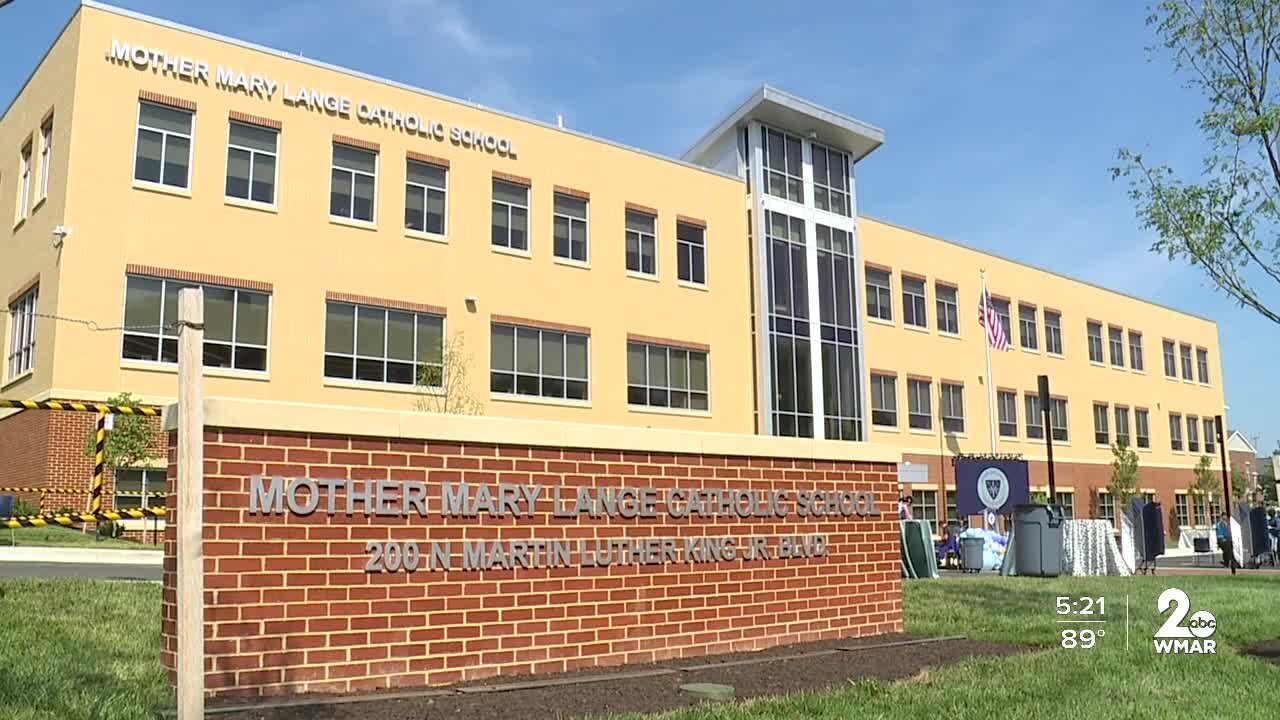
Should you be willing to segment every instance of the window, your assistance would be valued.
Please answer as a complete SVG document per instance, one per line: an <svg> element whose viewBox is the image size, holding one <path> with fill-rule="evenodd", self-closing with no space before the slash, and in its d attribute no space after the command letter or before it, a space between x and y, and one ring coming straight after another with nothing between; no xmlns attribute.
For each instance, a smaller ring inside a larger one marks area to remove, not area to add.
<svg viewBox="0 0 1280 720"><path fill-rule="evenodd" d="M871 377L871 390L872 424L878 426L897 427L896 392L896 377L892 375L885 375L873 373Z"/></svg>
<svg viewBox="0 0 1280 720"><path fill-rule="evenodd" d="M44 198L48 196L50 185L52 145L53 120L51 116L41 125L40 193L40 197Z"/></svg>
<svg viewBox="0 0 1280 720"><path fill-rule="evenodd" d="M278 136L278 130L254 125L231 121L229 127L226 187L225 196L267 204L275 204L275 194Z"/></svg>
<svg viewBox="0 0 1280 720"><path fill-rule="evenodd" d="M888 321L893 320L891 297L891 276L889 270L867 266L865 271L867 291L867 306L868 316Z"/></svg>
<svg viewBox="0 0 1280 720"><path fill-rule="evenodd" d="M1186 432L1187 448L1188 452L1199 453L1199 431L1200 425L1199 418L1189 415L1186 418Z"/></svg>
<svg viewBox="0 0 1280 720"><path fill-rule="evenodd" d="M1115 512L1114 499L1111 494L1105 491L1098 492L1098 511L1099 519L1105 519L1114 525L1115 519Z"/></svg>
<svg viewBox="0 0 1280 720"><path fill-rule="evenodd" d="M1096 363L1100 363L1104 362L1102 336L1100 323L1089 321L1087 325L1089 361Z"/></svg>
<svg viewBox="0 0 1280 720"><path fill-rule="evenodd" d="M1206 495L1198 494L1195 499L1194 504L1197 525L1211 525L1215 518L1211 517L1209 499Z"/></svg>
<svg viewBox="0 0 1280 720"><path fill-rule="evenodd" d="M927 523L931 531L938 525L938 514L937 491L931 490L913 489L911 493L914 519Z"/></svg>
<svg viewBox="0 0 1280 720"><path fill-rule="evenodd" d="M149 507L149 503L155 493L162 493L166 491L166 468L115 468L113 472L114 490L114 507L118 509L143 508ZM160 505L164 504L165 498L161 496L154 496Z"/></svg>
<svg viewBox="0 0 1280 720"><path fill-rule="evenodd" d="M781 436L814 437L814 430L810 327L805 222L801 219L766 210L765 224L768 276L768 313L773 407L772 433ZM853 394L859 374L852 352L852 330L832 326L823 331L848 340L847 361L835 377L823 376L827 392L839 378L839 393ZM824 328L829 320L839 320L842 312L852 312L852 295L843 295L836 305L837 315L831 316L831 308L824 308ZM850 399L848 431L858 430L856 405ZM819 266L824 269L823 257L833 258L832 250L819 250ZM847 273L850 264L842 260L832 266L843 264ZM827 281L819 277L821 288ZM837 421L837 429L846 425Z"/></svg>
<svg viewBox="0 0 1280 720"><path fill-rule="evenodd" d="M492 216L491 245L522 251L529 250L528 235L529 190L526 186L495 179L492 182Z"/></svg>
<svg viewBox="0 0 1280 720"><path fill-rule="evenodd" d="M1185 380L1193 380L1193 372L1192 349L1190 345L1184 344L1180 346L1180 353L1182 369L1182 378Z"/></svg>
<svg viewBox="0 0 1280 720"><path fill-rule="evenodd" d="M1010 301L1006 299L999 299L992 296L991 302L998 316L1006 337L1011 344L1013 336L1012 332L1010 312Z"/></svg>
<svg viewBox="0 0 1280 720"><path fill-rule="evenodd" d="M628 271L651 275L656 274L656 219L653 215L628 209L626 213L626 267Z"/></svg>
<svg viewBox="0 0 1280 720"><path fill-rule="evenodd" d="M491 327L491 391L495 393L588 400L588 336L584 334L495 323Z"/></svg>
<svg viewBox="0 0 1280 720"><path fill-rule="evenodd" d="M1216 427L1214 418L1203 418L1204 442L1204 446L1206 454L1212 454L1216 452Z"/></svg>
<svg viewBox="0 0 1280 720"><path fill-rule="evenodd" d="M364 305L335 302L326 302L324 377L380 383L440 387L444 386L443 339L444 318L438 315Z"/></svg>
<svg viewBox="0 0 1280 720"><path fill-rule="evenodd" d="M554 199L553 231L554 239L554 255L558 257L586 263L588 256L588 200L555 192Z"/></svg>
<svg viewBox="0 0 1280 720"><path fill-rule="evenodd" d="M699 284L706 284L706 261L705 228L696 224L681 222L677 222L676 234L677 238L677 262L678 280Z"/></svg>
<svg viewBox="0 0 1280 720"><path fill-rule="evenodd" d="M940 332L952 334L959 334L957 287L936 283L935 288L936 305L938 328Z"/></svg>
<svg viewBox="0 0 1280 720"><path fill-rule="evenodd" d="M1173 342L1169 340L1164 340L1162 344L1163 348L1164 372L1167 377L1176 378L1177 376L1175 351Z"/></svg>
<svg viewBox="0 0 1280 720"><path fill-rule="evenodd" d="M812 148L814 187L814 202L817 209L845 216L852 216L849 188L849 169L847 154L813 143Z"/></svg>
<svg viewBox="0 0 1280 720"><path fill-rule="evenodd" d="M909 428L918 429L928 430L932 428L931 389L931 381L926 379L908 378L907 385L908 392Z"/></svg>
<svg viewBox="0 0 1280 720"><path fill-rule="evenodd" d="M943 431L953 433L963 433L965 428L963 394L963 385L941 382L941 412Z"/></svg>
<svg viewBox="0 0 1280 720"><path fill-rule="evenodd" d="M1024 397L1026 432L1027 439L1044 439L1044 432L1043 411L1038 394L1034 393L1026 393Z"/></svg>
<svg viewBox="0 0 1280 720"><path fill-rule="evenodd" d="M1046 309L1044 312L1045 334L1045 351L1051 354L1061 355L1063 351L1061 328L1061 318L1060 313Z"/></svg>
<svg viewBox="0 0 1280 720"><path fill-rule="evenodd" d="M30 198L32 175L32 144L28 141L22 149L20 155L19 198L17 219L22 220L28 216L30 208Z"/></svg>
<svg viewBox="0 0 1280 720"><path fill-rule="evenodd" d="M1065 442L1069 440L1068 423L1068 413L1067 400L1062 398L1050 398L1050 416L1052 439L1056 441L1060 441Z"/></svg>
<svg viewBox="0 0 1280 720"><path fill-rule="evenodd" d="M124 359L176 364L178 330L173 326L177 319L179 289L203 287L205 336L203 350L203 366L266 372L268 360L268 333L271 297L267 293L213 285L200 285L150 277L129 275L127 279L124 326L147 326L147 329L130 330L123 334L122 355Z"/></svg>
<svg viewBox="0 0 1280 720"><path fill-rule="evenodd" d="M803 202L802 157L802 147L800 138L767 128L763 128L764 180L767 193L797 203Z"/></svg>
<svg viewBox="0 0 1280 720"><path fill-rule="evenodd" d="M955 498L956 494L953 488L948 488L946 492L946 501L947 522L950 523L960 524L960 519L957 508Z"/></svg>
<svg viewBox="0 0 1280 720"><path fill-rule="evenodd" d="M1135 410L1135 428L1136 444L1138 448L1150 448L1149 423L1149 414L1147 409L1139 408Z"/></svg>
<svg viewBox="0 0 1280 720"><path fill-rule="evenodd" d="M707 352L639 342L627 342L628 371L628 403L633 405L701 410L709 410Z"/></svg>
<svg viewBox="0 0 1280 720"><path fill-rule="evenodd" d="M405 211L405 229L438 235L446 235L446 218L448 169L443 166L406 159Z"/></svg>
<svg viewBox="0 0 1280 720"><path fill-rule="evenodd" d="M374 220L377 164L378 158L377 153L334 142L332 150L331 191L331 216L370 222Z"/></svg>
<svg viewBox="0 0 1280 720"><path fill-rule="evenodd" d="M1142 337L1141 333L1129 329L1128 334L1128 339L1130 355L1130 366L1133 370L1140 371L1144 370L1144 362L1142 341Z"/></svg>
<svg viewBox="0 0 1280 720"><path fill-rule="evenodd" d="M861 374L857 358L855 338L856 300L856 262L853 256L853 240L851 232L816 224L821 350L823 357L823 384L826 439L863 440Z"/></svg>
<svg viewBox="0 0 1280 720"><path fill-rule="evenodd" d="M1186 493L1175 493L1175 522L1177 527L1182 527L1190 525L1188 497Z"/></svg>
<svg viewBox="0 0 1280 720"><path fill-rule="evenodd" d="M188 189L194 114L189 111L146 102L140 102L134 180Z"/></svg>
<svg viewBox="0 0 1280 720"><path fill-rule="evenodd" d="M1037 330L1036 307L1033 305L1019 304L1019 326L1021 347L1031 350L1037 349L1037 342L1038 334Z"/></svg>
<svg viewBox="0 0 1280 720"><path fill-rule="evenodd" d="M1109 354L1110 364L1115 367L1124 367L1125 361L1125 351L1122 327L1109 326L1108 330L1109 350Z"/></svg>
<svg viewBox="0 0 1280 720"><path fill-rule="evenodd" d="M1171 445L1172 450L1177 451L1182 451L1183 447L1182 436L1182 419L1180 414L1170 413L1169 418Z"/></svg>
<svg viewBox="0 0 1280 720"><path fill-rule="evenodd" d="M34 367L36 342L36 310L38 302L38 286L26 292L9 306L10 322L10 337L7 361L8 372L7 379L11 380L25 373L32 371Z"/></svg>
<svg viewBox="0 0 1280 720"><path fill-rule="evenodd" d="M1069 520L1075 519L1074 508L1074 491L1057 491L1054 502L1062 508L1064 519Z"/></svg>
<svg viewBox="0 0 1280 720"><path fill-rule="evenodd" d="M1197 348L1196 353L1198 376L1199 383L1209 384L1209 374L1208 351L1202 348Z"/></svg>
<svg viewBox="0 0 1280 720"><path fill-rule="evenodd" d="M1125 447L1129 446L1131 441L1129 417L1129 408L1117 405L1114 410L1116 443Z"/></svg>
<svg viewBox="0 0 1280 720"><path fill-rule="evenodd" d="M927 327L927 318L925 288L925 281L921 278L903 274L902 279L903 314L904 324L923 328Z"/></svg>
<svg viewBox="0 0 1280 720"><path fill-rule="evenodd" d="M1095 443L1098 445L1110 445L1110 436L1108 424L1109 418L1109 410L1107 404L1098 404L1094 403L1093 410L1095 434Z"/></svg>
<svg viewBox="0 0 1280 720"><path fill-rule="evenodd" d="M998 431L1000 436L1014 438L1018 437L1017 406L1016 393L1009 391L998 391L997 395L998 417Z"/></svg>

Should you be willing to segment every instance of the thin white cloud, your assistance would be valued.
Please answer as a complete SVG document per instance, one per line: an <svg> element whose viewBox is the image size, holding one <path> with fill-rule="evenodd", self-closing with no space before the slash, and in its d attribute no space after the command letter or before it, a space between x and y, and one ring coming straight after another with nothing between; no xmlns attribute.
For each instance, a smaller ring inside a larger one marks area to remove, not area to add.
<svg viewBox="0 0 1280 720"><path fill-rule="evenodd" d="M497 60L523 56L527 54L526 48L501 41L478 30L461 5L451 0L382 0L372 5L389 30L401 35L411 35L432 34L474 59L481 60Z"/></svg>

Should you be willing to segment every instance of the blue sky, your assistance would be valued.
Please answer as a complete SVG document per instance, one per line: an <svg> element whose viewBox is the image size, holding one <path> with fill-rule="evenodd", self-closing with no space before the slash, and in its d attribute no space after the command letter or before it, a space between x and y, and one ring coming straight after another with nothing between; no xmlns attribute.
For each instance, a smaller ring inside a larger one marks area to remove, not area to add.
<svg viewBox="0 0 1280 720"><path fill-rule="evenodd" d="M1052 3L998 1L959 4L905 0L893 3L738 3L723 5L658 0L642 3L381 0L367 3L332 0L223 0L214 4L121 0L124 7L427 88L550 122L559 112L570 127L661 153L679 155L709 126L765 81L885 129L886 144L858 167L859 211L1213 318L1219 322L1231 425L1271 449L1280 437L1267 409L1280 406L1280 383L1270 381L1269 357L1280 352L1280 330L1211 289L1198 272L1148 253L1151 237L1138 229L1123 185L1111 181L1107 172L1122 144L1187 168L1197 167L1203 144L1195 126L1202 100L1183 88L1166 61L1151 62L1144 48L1153 43L1142 3L1089 0ZM0 98L12 97L77 4L71 0L18 0L0 11Z"/></svg>

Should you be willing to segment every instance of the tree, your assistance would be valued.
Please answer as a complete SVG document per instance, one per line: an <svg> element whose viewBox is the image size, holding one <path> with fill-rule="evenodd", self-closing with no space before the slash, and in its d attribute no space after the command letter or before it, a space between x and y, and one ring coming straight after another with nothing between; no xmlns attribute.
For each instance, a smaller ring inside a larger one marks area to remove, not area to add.
<svg viewBox="0 0 1280 720"><path fill-rule="evenodd" d="M1231 470L1231 493L1233 502L1239 502L1245 499L1252 487L1252 480L1248 478L1244 472L1234 466Z"/></svg>
<svg viewBox="0 0 1280 720"><path fill-rule="evenodd" d="M1111 169L1113 178L1126 178L1140 225L1158 234L1150 250L1201 269L1222 292L1271 321L1280 323L1280 306L1271 294L1280 291L1280 124L1280 12L1280 3L1252 0L1161 0L1152 7L1146 23L1156 29L1159 41L1151 53L1170 53L1175 70L1186 76L1188 86L1203 93L1207 106L1197 122L1208 145L1198 178L1184 178L1167 165L1151 163L1140 153L1127 148L1119 150L1119 164Z"/></svg>
<svg viewBox="0 0 1280 720"><path fill-rule="evenodd" d="M1188 490L1194 495L1201 496L1207 496L1211 499L1221 494L1221 484L1219 476L1212 467L1212 459L1206 455L1201 455L1193 471L1195 479Z"/></svg>
<svg viewBox="0 0 1280 720"><path fill-rule="evenodd" d="M148 416L136 415L116 415L111 429L105 433L104 465L112 468L135 466L164 456L164 443L156 422ZM127 406L139 404L129 392L123 392L105 401L110 405ZM92 458L96 455L96 428L89 432L86 445L86 455Z"/></svg>
<svg viewBox="0 0 1280 720"><path fill-rule="evenodd" d="M1116 442L1111 447L1113 455L1111 478L1106 487L1117 509L1127 508L1130 500L1138 494L1138 457L1136 452L1124 442Z"/></svg>
<svg viewBox="0 0 1280 720"><path fill-rule="evenodd" d="M454 414L476 415L483 413L483 404L471 394L469 379L471 357L466 348L463 333L457 332L441 343L441 365L425 364L417 379L416 385L419 395L415 402L416 409L427 412Z"/></svg>

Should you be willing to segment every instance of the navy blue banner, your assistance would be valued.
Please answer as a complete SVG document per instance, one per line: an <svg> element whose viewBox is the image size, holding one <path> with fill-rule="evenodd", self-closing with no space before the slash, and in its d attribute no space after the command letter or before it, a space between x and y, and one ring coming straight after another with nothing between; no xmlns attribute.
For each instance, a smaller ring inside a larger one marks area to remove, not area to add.
<svg viewBox="0 0 1280 720"><path fill-rule="evenodd" d="M1027 461L1010 459L975 459L963 458L956 461L955 470L957 493L956 499L957 511L960 516L983 514L988 511L1000 513L1010 513L1015 505L1029 503L1029 474Z"/></svg>

